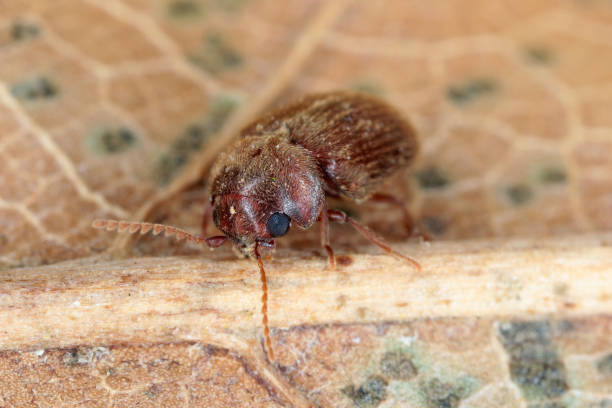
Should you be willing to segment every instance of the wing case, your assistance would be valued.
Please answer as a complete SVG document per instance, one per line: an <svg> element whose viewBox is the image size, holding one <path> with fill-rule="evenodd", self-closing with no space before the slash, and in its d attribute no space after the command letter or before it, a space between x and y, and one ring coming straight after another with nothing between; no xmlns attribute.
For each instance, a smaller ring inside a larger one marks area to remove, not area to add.
<svg viewBox="0 0 612 408"><path fill-rule="evenodd" d="M399 169L408 165L417 153L418 146L414 130L399 114L395 109L379 99L366 94L347 92L334 92L308 95L292 104L272 112L254 122L243 130L242 136L283 135L290 143L298 145L311 152L318 164L326 184L326 191L331 194L344 196L357 200L365 199L373 192L380 182Z"/></svg>

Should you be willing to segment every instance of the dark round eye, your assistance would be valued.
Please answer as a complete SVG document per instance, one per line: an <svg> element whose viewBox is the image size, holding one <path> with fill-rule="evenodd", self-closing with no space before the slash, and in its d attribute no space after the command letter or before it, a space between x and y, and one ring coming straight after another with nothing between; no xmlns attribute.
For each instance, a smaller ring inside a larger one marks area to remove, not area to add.
<svg viewBox="0 0 612 408"><path fill-rule="evenodd" d="M279 237L285 235L289 229L290 223L290 219L285 213L276 212L271 215L267 222L267 227L269 232L272 237Z"/></svg>

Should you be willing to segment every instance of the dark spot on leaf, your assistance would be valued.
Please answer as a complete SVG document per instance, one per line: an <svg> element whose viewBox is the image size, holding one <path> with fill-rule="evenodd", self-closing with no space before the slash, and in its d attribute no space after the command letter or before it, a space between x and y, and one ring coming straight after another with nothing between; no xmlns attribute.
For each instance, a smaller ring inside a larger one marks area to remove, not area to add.
<svg viewBox="0 0 612 408"><path fill-rule="evenodd" d="M439 168L431 166L416 172L415 175L418 181L421 188L426 189L435 189L442 188L448 185L449 181L447 177Z"/></svg>
<svg viewBox="0 0 612 408"><path fill-rule="evenodd" d="M518 184L511 186L507 187L505 192L508 198L512 203L516 205L520 205L525 203L529 201L533 198L533 192L530 186L522 184Z"/></svg>
<svg viewBox="0 0 612 408"><path fill-rule="evenodd" d="M485 96L494 93L498 87L496 80L485 78L480 78L478 79L471 79L459 85L449 86L447 89L447 96L449 100L457 105L465 105Z"/></svg>
<svg viewBox="0 0 612 408"><path fill-rule="evenodd" d="M160 157L156 166L155 173L155 178L158 183L164 185L170 182L178 170L184 166L187 161L187 156L178 152L172 152L172 154L165 154Z"/></svg>
<svg viewBox="0 0 612 408"><path fill-rule="evenodd" d="M462 399L466 397L470 394L469 390L460 385L451 383L444 382L437 378L433 378L427 381L423 381L420 386L425 402L425 406L428 408L454 408L458 407Z"/></svg>
<svg viewBox="0 0 612 408"><path fill-rule="evenodd" d="M85 354L76 349L72 349L63 354L62 360L65 365L71 366L87 364L89 360Z"/></svg>
<svg viewBox="0 0 612 408"><path fill-rule="evenodd" d="M447 230L447 225L445 221L439 217L433 216L427 216L422 219L423 223L427 231L428 231L435 235L441 235Z"/></svg>
<svg viewBox="0 0 612 408"><path fill-rule="evenodd" d="M186 127L182 134L172 143L168 152L162 155L158 160L154 173L155 179L161 184L166 184L172 180L177 173L187 162L193 153L200 150L210 137L218 132L222 127L237 105L236 100L226 97L220 97L214 101L208 114L198 122L193 123Z"/></svg>
<svg viewBox="0 0 612 408"><path fill-rule="evenodd" d="M23 102L28 102L37 100L52 99L57 95L58 91L57 86L46 77L35 77L26 79L16 83L11 86L11 92L15 98Z"/></svg>
<svg viewBox="0 0 612 408"><path fill-rule="evenodd" d="M62 360L65 364L70 366L75 365L78 363L78 357L77 350L72 350L68 352L67 352L62 356Z"/></svg>
<svg viewBox="0 0 612 408"><path fill-rule="evenodd" d="M353 402L356 407L365 408L378 406L383 401L386 399L386 389L388 384L386 380L380 376L375 375L371 377L358 388L356 389L354 385L350 385L341 389L341 392L348 396Z"/></svg>
<svg viewBox="0 0 612 408"><path fill-rule="evenodd" d="M214 100L209 114L206 119L206 123L208 128L213 131L218 131L225 123L227 119L230 115L235 109L239 105L236 99L225 96L221 96Z"/></svg>
<svg viewBox="0 0 612 408"><path fill-rule="evenodd" d="M408 355L398 350L396 351L389 351L384 354L380 362L380 371L389 378L401 380L409 380L417 375L417 370Z"/></svg>
<svg viewBox="0 0 612 408"><path fill-rule="evenodd" d="M600 373L607 376L611 376L612 378L612 353L609 354L601 358L597 363L597 368Z"/></svg>
<svg viewBox="0 0 612 408"><path fill-rule="evenodd" d="M563 319L558 321L555 327L555 330L567 333L576 330L576 326L571 320Z"/></svg>
<svg viewBox="0 0 612 408"><path fill-rule="evenodd" d="M190 18L197 17L201 15L202 11L201 5L197 2L193 0L174 0L169 3L167 7L168 13L170 17L180 19Z"/></svg>
<svg viewBox="0 0 612 408"><path fill-rule="evenodd" d="M563 363L559 357L556 349L553 344L550 326L549 322L531 321L519 321L517 322L508 322L501 325L498 335L510 358L509 367L512 380L518 385L526 399L554 398L564 395L569 388L566 378L566 371Z"/></svg>
<svg viewBox="0 0 612 408"><path fill-rule="evenodd" d="M10 33L11 38L15 41L22 41L30 39L37 37L40 33L39 27L35 24L17 20L13 22L11 26Z"/></svg>
<svg viewBox="0 0 612 408"><path fill-rule="evenodd" d="M528 405L527 408L567 408L567 406L565 403L557 401L549 401L547 402L541 402L533 403Z"/></svg>
<svg viewBox="0 0 612 408"><path fill-rule="evenodd" d="M157 397L161 392L162 390L160 385L156 384L155 384L151 386L144 392L145 394L148 398L153 399Z"/></svg>
<svg viewBox="0 0 612 408"><path fill-rule="evenodd" d="M227 42L224 38L217 34L206 36L201 50L196 54L189 57L192 62L199 67L213 74L217 74L221 72L239 67L243 63L243 58L233 46Z"/></svg>
<svg viewBox="0 0 612 408"><path fill-rule="evenodd" d="M527 47L524 51L526 57L528 61L534 64L543 65L547 65L553 62L554 58L553 52L548 48L541 46L530 46L532 47Z"/></svg>
<svg viewBox="0 0 612 408"><path fill-rule="evenodd" d="M86 143L92 151L103 154L114 154L126 151L130 148L137 142L137 138L133 132L129 128L123 127L112 128L111 126L94 130L91 134L87 136Z"/></svg>
<svg viewBox="0 0 612 408"><path fill-rule="evenodd" d="M539 175L539 179L542 183L549 184L554 184L563 183L567 180L567 176L564 168L555 166L549 166L541 169Z"/></svg>
<svg viewBox="0 0 612 408"><path fill-rule="evenodd" d="M175 141L173 146L176 151L183 152L187 154L200 149L204 140L205 132L204 128L200 125L194 125L188 126L185 131L181 138L180 138Z"/></svg>
<svg viewBox="0 0 612 408"><path fill-rule="evenodd" d="M217 6L228 11L236 11L241 7L248 1L246 0L216 0L216 2Z"/></svg>

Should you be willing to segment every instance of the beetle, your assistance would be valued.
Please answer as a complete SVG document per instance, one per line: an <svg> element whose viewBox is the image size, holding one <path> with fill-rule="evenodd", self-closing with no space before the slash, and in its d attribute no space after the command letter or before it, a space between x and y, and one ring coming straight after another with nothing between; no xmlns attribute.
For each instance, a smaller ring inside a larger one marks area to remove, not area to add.
<svg viewBox="0 0 612 408"><path fill-rule="evenodd" d="M418 152L418 143L414 129L396 110L380 99L367 94L343 91L308 95L257 119L241 132L241 137L218 156L211 169L209 178L210 200L204 216L203 227L204 233L210 214L215 225L225 235L206 238L166 225L124 221L95 220L93 227L121 231L174 235L178 238L205 244L214 249L229 240L242 255L257 260L262 282L262 311L265 343L270 359L274 360L269 333L267 310L267 282L261 256L261 247L274 247L276 239L286 234L293 225L305 230L319 220L321 228L321 245L327 252L330 268L335 268L335 257L329 242L329 221L348 223L369 240L387 252L402 258L420 270L420 263L391 249L384 240L343 212L327 208L326 197L338 197L360 202L370 199L401 205L406 217L410 217L402 203L391 196L374 192L380 183L394 173L410 164Z"/></svg>

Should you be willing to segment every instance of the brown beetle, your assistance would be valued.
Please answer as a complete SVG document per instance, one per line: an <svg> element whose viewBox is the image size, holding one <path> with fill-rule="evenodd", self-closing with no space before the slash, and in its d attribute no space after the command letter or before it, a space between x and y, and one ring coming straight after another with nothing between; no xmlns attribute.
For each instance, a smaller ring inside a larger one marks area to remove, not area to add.
<svg viewBox="0 0 612 408"><path fill-rule="evenodd" d="M396 171L408 165L417 153L418 146L414 130L393 108L377 98L364 94L348 92L333 92L306 96L296 102L260 118L243 130L242 137L218 157L211 170L209 182L210 190L210 208L205 212L203 231L211 209L213 222L226 235L207 238L164 225L123 221L95 220L92 226L112 230L159 234L162 230L168 235L176 234L177 238L207 244L210 248L218 247L230 239L241 253L258 261L263 287L262 308L265 342L271 361L273 357L267 317L267 284L260 252L260 247L273 247L275 238L285 235L293 223L302 229L309 228L317 220L321 222L321 243L327 252L331 269L335 266L334 254L329 244L328 223L332 221L351 224L360 233L387 252L406 260L419 270L421 266L414 260L396 252L370 230L341 211L327 209L326 196L333 196L350 199L359 202L370 198L402 205L400 201L390 196L373 193L380 182Z"/></svg>

